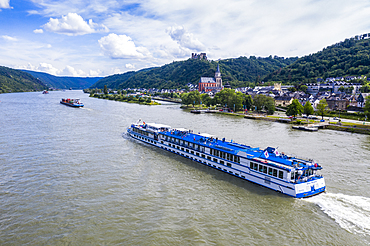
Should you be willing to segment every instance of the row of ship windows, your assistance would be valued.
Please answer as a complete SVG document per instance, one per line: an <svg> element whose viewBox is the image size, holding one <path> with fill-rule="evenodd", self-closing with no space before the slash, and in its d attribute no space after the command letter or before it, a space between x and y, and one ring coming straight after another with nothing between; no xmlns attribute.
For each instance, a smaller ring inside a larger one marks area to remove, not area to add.
<svg viewBox="0 0 370 246"><path fill-rule="evenodd" d="M238 163L240 163L240 157L235 155L230 154L222 151L211 149L210 150L210 154L218 157L224 159ZM182 140L179 140L175 138L166 136L167 141L175 143L199 150L200 152L204 152L204 147L199 145ZM175 147L179 148L178 146L173 145L173 147ZM180 149L184 150L184 148L182 148Z"/></svg>
<svg viewBox="0 0 370 246"><path fill-rule="evenodd" d="M142 135L148 136L148 132L135 128L132 128L134 132L138 133Z"/></svg>
<svg viewBox="0 0 370 246"><path fill-rule="evenodd" d="M264 166L266 165L259 164L252 162L250 162L250 169L252 169L269 175L283 179L283 171L275 169L275 168Z"/></svg>
<svg viewBox="0 0 370 246"><path fill-rule="evenodd" d="M193 143L183 140L180 140L176 138L172 137L164 136L166 137L164 137L166 141L174 143L187 147L195 149L201 152L205 152L204 151L205 148L203 146Z"/></svg>
<svg viewBox="0 0 370 246"><path fill-rule="evenodd" d="M213 149L210 149L210 154L221 158L223 159L227 159L227 160L235 162L240 163L240 157L235 155L230 154L225 152Z"/></svg>
<svg viewBox="0 0 370 246"><path fill-rule="evenodd" d="M185 151L194 155L194 154L198 156L201 156L203 158L207 158L208 160L212 160L212 157L211 156L207 156L204 154L200 154L197 152L195 152L191 150L185 148L172 144L168 144L170 148L171 147L176 148L182 151ZM218 162L223 165L225 165L225 162L222 160L218 160L217 158L213 158L213 161L218 163ZM232 164L228 163L226 163L227 166L232 167ZM163 145L163 140L162 143Z"/></svg>
<svg viewBox="0 0 370 246"><path fill-rule="evenodd" d="M136 136L135 134L136 137L143 140L154 144L156 142L153 141L140 136Z"/></svg>
<svg viewBox="0 0 370 246"><path fill-rule="evenodd" d="M239 176L239 174L238 173L234 173L231 171L226 170L228 169L223 169L222 167L214 165L210 163L205 162L207 161L202 161L202 159L197 160L196 158L190 157L181 153L175 151L171 149L164 148L165 150L169 150L170 151L186 157L196 161L198 161L207 165L212 166L219 169L229 173L232 174L236 174L234 175ZM228 167L232 167L232 164L228 163L227 164ZM212 158L209 156L207 156L207 159L212 160ZM201 154L202 158L205 158L205 155ZM214 161L217 162L217 159L215 158L213 158ZM220 164L224 164L224 162L222 161L220 161ZM245 176L241 175L242 178L245 178ZM172 146L169 144L170 147L174 147L174 145ZM194 154L194 151L191 151L192 154ZM197 156L199 156L199 153L196 153ZM187 152L189 152L188 149Z"/></svg>

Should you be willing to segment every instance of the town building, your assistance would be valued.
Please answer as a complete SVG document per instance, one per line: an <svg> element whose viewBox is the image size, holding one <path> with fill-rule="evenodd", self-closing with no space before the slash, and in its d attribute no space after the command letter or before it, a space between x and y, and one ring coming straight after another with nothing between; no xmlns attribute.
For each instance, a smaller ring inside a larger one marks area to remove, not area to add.
<svg viewBox="0 0 370 246"><path fill-rule="evenodd" d="M199 92L203 93L206 92L206 93L211 92L217 92L222 90L223 88L221 74L219 67L219 64L217 67L217 71L215 72L215 76L214 78L210 77L201 77L199 81L198 88Z"/></svg>
<svg viewBox="0 0 370 246"><path fill-rule="evenodd" d="M335 94L333 93L330 97L326 99L327 105L328 103L328 108L332 110L336 110L345 111L349 105L349 100L346 98L341 94Z"/></svg>
<svg viewBox="0 0 370 246"><path fill-rule="evenodd" d="M357 107L363 108L364 106L365 108L366 98L366 97L370 96L370 93L360 93L358 97L357 98Z"/></svg>
<svg viewBox="0 0 370 246"><path fill-rule="evenodd" d="M278 96L276 97L275 98L275 106L289 106L292 102L294 98L289 96Z"/></svg>
<svg viewBox="0 0 370 246"><path fill-rule="evenodd" d="M347 91L352 94L359 93L359 89L361 88L362 84L360 83L350 83L342 81L336 81L337 78L328 78L327 81L329 82L325 83L314 83L304 84L308 87L306 92L312 94L316 94L321 91L330 91L333 93L337 93L340 89L342 87Z"/></svg>

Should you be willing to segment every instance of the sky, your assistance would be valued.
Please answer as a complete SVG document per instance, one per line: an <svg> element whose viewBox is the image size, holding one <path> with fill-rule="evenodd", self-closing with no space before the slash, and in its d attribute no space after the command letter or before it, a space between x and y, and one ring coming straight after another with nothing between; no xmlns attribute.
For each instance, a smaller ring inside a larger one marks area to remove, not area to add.
<svg viewBox="0 0 370 246"><path fill-rule="evenodd" d="M207 57L212 60L252 56L263 57L271 56L290 57L300 57L317 52L328 46L360 34L370 33L370 0L216 0L45 0L0 0L0 66L44 72L57 76L100 77L169 64L174 61L185 60L191 57L191 53L207 53Z"/></svg>

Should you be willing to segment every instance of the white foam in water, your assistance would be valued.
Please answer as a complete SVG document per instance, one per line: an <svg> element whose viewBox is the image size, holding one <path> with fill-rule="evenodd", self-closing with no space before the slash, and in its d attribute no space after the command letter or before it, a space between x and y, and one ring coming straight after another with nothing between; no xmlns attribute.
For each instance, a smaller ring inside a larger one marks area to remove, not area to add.
<svg viewBox="0 0 370 246"><path fill-rule="evenodd" d="M323 193L323 194L306 199L304 199L308 201L316 204L321 207L324 213L325 213L332 218L343 228L353 233L358 233L370 235L370 198L358 196L352 196L341 194Z"/></svg>

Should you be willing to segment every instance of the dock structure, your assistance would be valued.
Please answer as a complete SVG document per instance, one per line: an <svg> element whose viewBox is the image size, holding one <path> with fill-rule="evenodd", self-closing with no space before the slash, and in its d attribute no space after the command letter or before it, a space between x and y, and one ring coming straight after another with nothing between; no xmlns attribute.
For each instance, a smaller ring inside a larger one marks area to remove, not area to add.
<svg viewBox="0 0 370 246"><path fill-rule="evenodd" d="M320 123L316 123L300 126L296 126L298 125L292 126L292 128L297 130L312 131L318 131L318 129L325 129L328 124L329 126L329 123L325 122L318 122Z"/></svg>

